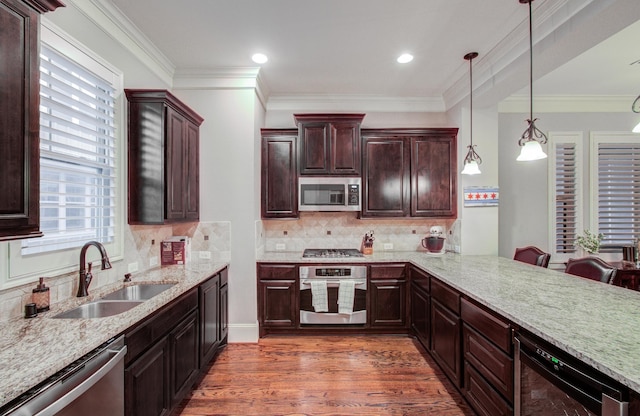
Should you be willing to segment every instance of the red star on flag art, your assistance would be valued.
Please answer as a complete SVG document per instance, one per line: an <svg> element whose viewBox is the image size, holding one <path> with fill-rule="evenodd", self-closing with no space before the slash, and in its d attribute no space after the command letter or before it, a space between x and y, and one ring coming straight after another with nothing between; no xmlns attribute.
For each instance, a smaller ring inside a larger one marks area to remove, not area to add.
<svg viewBox="0 0 640 416"><path fill-rule="evenodd" d="M464 189L464 198L465 206L497 206L499 201L499 191L497 187L469 187Z"/></svg>

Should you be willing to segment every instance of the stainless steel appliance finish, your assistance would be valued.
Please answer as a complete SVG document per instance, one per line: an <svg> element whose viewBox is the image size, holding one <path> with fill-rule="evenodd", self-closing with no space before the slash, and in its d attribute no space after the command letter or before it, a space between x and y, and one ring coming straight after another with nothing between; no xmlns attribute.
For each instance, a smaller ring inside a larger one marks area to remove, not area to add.
<svg viewBox="0 0 640 416"><path fill-rule="evenodd" d="M298 207L299 211L361 211L361 178L357 177L299 177L299 196Z"/></svg>
<svg viewBox="0 0 640 416"><path fill-rule="evenodd" d="M303 258L344 258L363 257L363 253L356 249L305 249L303 253Z"/></svg>
<svg viewBox="0 0 640 416"><path fill-rule="evenodd" d="M124 359L127 349L124 343L124 336L110 340L96 349L60 371L43 383L35 387L0 409L0 416L48 416L52 415L63 416L124 416Z"/></svg>
<svg viewBox="0 0 640 416"><path fill-rule="evenodd" d="M299 267L300 287L300 325L324 325L331 324L364 325L367 321L366 307L367 291L367 266L345 265L319 265L317 266L303 266ZM344 314L338 313L337 299L340 282L350 280L354 282L354 305L352 314ZM326 281L327 286L328 312L316 312L312 304L311 283L313 279Z"/></svg>
<svg viewBox="0 0 640 416"><path fill-rule="evenodd" d="M552 416L561 414L577 415L628 416L628 390L616 381L552 346L548 343L534 336L517 333L514 339L515 345L514 416Z"/></svg>

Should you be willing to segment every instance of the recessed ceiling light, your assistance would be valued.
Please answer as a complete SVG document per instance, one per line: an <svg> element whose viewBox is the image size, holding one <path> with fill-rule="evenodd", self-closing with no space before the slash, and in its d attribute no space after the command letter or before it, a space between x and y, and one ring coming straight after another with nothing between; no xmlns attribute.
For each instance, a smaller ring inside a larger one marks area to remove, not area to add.
<svg viewBox="0 0 640 416"><path fill-rule="evenodd" d="M400 63L407 63L412 61L414 56L408 53L404 53L397 58L397 62Z"/></svg>
<svg viewBox="0 0 640 416"><path fill-rule="evenodd" d="M261 64L266 63L268 60L267 56L261 53L257 53L252 56L252 60L256 63Z"/></svg>

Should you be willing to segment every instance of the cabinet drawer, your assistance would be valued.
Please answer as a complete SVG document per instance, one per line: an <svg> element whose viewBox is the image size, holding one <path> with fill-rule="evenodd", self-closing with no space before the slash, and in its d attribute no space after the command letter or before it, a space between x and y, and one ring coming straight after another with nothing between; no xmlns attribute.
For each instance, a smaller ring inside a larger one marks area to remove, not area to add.
<svg viewBox="0 0 640 416"><path fill-rule="evenodd" d="M463 321L475 329L485 337L494 343L509 355L512 349L511 334L511 329L510 324L506 322L487 311L472 303L466 299L461 299L461 316Z"/></svg>
<svg viewBox="0 0 640 416"><path fill-rule="evenodd" d="M270 265L260 264L258 267L258 277L261 279L297 279L296 269L296 265Z"/></svg>
<svg viewBox="0 0 640 416"><path fill-rule="evenodd" d="M370 279L383 278L405 278L405 264L387 264L385 265L370 265Z"/></svg>
<svg viewBox="0 0 640 416"><path fill-rule="evenodd" d="M513 409L482 377L469 363L465 363L464 371L465 375L464 388L464 395L477 413L482 416L509 416L513 415Z"/></svg>
<svg viewBox="0 0 640 416"><path fill-rule="evenodd" d="M410 278L412 282L423 290L427 293L430 293L430 275L427 274L419 269L414 267L410 267Z"/></svg>
<svg viewBox="0 0 640 416"><path fill-rule="evenodd" d="M435 279L431 279L431 296L438 301L443 305L455 313L459 315L460 311L460 295L458 292Z"/></svg>
<svg viewBox="0 0 640 416"><path fill-rule="evenodd" d="M198 304L198 289L194 288L175 301L167 305L147 319L125 333L125 338L128 351L124 362L128 364L136 357L178 324L188 313L197 308Z"/></svg>
<svg viewBox="0 0 640 416"><path fill-rule="evenodd" d="M465 323L463 326L463 354L466 361L472 364L477 371L481 374L503 395L511 402L513 399L513 359L500 350L495 345L488 341Z"/></svg>

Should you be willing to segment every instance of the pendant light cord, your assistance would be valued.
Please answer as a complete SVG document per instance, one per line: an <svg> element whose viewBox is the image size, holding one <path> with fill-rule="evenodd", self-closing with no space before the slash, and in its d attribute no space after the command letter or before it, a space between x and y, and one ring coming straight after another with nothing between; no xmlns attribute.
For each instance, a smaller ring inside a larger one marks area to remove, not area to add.
<svg viewBox="0 0 640 416"><path fill-rule="evenodd" d="M532 30L532 1L529 1L529 35L530 67L530 119L533 123L533 53Z"/></svg>
<svg viewBox="0 0 640 416"><path fill-rule="evenodd" d="M473 88L472 67L472 62L473 58L472 57L469 61L470 71L469 69L470 89L470 144L473 149L473 93Z"/></svg>

